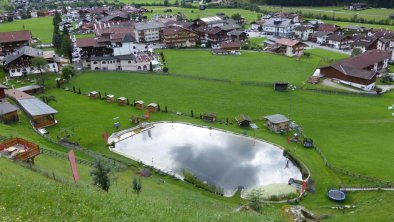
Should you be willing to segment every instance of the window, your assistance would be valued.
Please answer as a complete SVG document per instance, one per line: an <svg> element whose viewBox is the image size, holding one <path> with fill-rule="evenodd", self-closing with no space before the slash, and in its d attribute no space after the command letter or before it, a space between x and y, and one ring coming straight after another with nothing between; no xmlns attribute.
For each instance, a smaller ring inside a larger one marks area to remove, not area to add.
<svg viewBox="0 0 394 222"><path fill-rule="evenodd" d="M93 64L97 64L97 61L94 61Z"/></svg>
<svg viewBox="0 0 394 222"><path fill-rule="evenodd" d="M129 59L128 63L130 64L131 62Z"/></svg>
<svg viewBox="0 0 394 222"><path fill-rule="evenodd" d="M106 64L106 61L102 61L102 64Z"/></svg>

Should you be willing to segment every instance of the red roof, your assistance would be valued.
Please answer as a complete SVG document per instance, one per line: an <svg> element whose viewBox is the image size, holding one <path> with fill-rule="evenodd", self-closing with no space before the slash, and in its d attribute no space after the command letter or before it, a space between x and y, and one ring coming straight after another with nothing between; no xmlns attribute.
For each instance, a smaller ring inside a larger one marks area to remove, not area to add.
<svg viewBox="0 0 394 222"><path fill-rule="evenodd" d="M223 42L221 43L221 47L222 49L231 48L236 48L240 49L241 45L241 43L239 42Z"/></svg>
<svg viewBox="0 0 394 222"><path fill-rule="evenodd" d="M0 32L0 43L14 42L25 41L30 41L32 38L31 31L27 30L22 30L24 31L5 32Z"/></svg>
<svg viewBox="0 0 394 222"><path fill-rule="evenodd" d="M300 43L299 41L295 40L293 40L285 38L280 38L282 39L279 39L275 42L278 44L292 47Z"/></svg>
<svg viewBox="0 0 394 222"><path fill-rule="evenodd" d="M318 29L317 27L317 31L332 32L336 32L339 28L339 27L333 24L319 24Z"/></svg>
<svg viewBox="0 0 394 222"><path fill-rule="evenodd" d="M193 31L182 27L176 26L170 26L172 27L168 27L163 30L163 34L166 36L176 35L177 34L183 30L185 30L189 32L195 32Z"/></svg>
<svg viewBox="0 0 394 222"><path fill-rule="evenodd" d="M82 39L77 39L76 44L77 42L77 47L92 47L96 45L97 43L96 39L94 38L80 38Z"/></svg>

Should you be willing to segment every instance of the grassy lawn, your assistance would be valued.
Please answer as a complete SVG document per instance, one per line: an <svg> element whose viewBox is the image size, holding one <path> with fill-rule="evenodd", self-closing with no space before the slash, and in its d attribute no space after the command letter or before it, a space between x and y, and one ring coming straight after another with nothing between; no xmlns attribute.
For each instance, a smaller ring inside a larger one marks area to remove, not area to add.
<svg viewBox="0 0 394 222"><path fill-rule="evenodd" d="M31 30L33 37L39 38L43 43L51 43L52 41L53 26L52 25L52 18L53 17L49 16L48 17L44 17L22 20L16 20L12 22L0 24L0 28L1 32L15 31L22 30Z"/></svg>
<svg viewBox="0 0 394 222"><path fill-rule="evenodd" d="M270 11L276 11L295 12L300 11L304 13L311 13L317 15L321 15L334 16L338 18L344 18L348 19L353 18L354 15L357 15L358 18L363 18L369 20L385 20L389 18L389 15L394 13L394 9L387 9L373 8L365 10L359 11L354 11L346 10L342 7L287 7L265 6L261 6L262 9Z"/></svg>
<svg viewBox="0 0 394 222"><path fill-rule="evenodd" d="M309 58L304 58L299 61L293 58L265 53L242 51L242 55L238 56L230 55L212 55L210 51L206 50L164 50L165 59L170 73L225 79L236 81L259 81L264 82L287 81L291 82L295 84L300 84L308 78L313 72L320 60L320 58L313 56Z"/></svg>
<svg viewBox="0 0 394 222"><path fill-rule="evenodd" d="M357 26L362 26L375 29L381 29L394 30L394 26L392 25L387 25L369 24L359 23L345 22L335 21L327 20L323 20L325 23L330 24L335 24L343 28L344 28L350 25Z"/></svg>
<svg viewBox="0 0 394 222"><path fill-rule="evenodd" d="M154 11L151 13L144 14L149 17L149 18L157 14L174 14L178 12L180 12L186 15L188 19L195 19L205 17L214 16L218 13L224 13L228 16L230 16L237 13L241 14L247 21L253 21L257 20L259 14L258 13L247 10L241 9L225 9L227 8L219 9L209 9L201 10L194 8L186 8L174 7L154 6L147 6L143 8L146 8ZM163 12L167 9L172 9L172 13L167 13Z"/></svg>
<svg viewBox="0 0 394 222"><path fill-rule="evenodd" d="M75 35L77 39L86 38L96 37L95 36L95 34L77 34Z"/></svg>

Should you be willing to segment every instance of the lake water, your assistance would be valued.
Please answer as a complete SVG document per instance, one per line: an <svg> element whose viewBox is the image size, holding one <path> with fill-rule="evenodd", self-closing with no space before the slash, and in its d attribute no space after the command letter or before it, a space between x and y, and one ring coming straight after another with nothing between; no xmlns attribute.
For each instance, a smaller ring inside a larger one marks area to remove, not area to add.
<svg viewBox="0 0 394 222"><path fill-rule="evenodd" d="M184 169L190 171L200 179L219 186L224 189L226 196L232 195L235 189L239 186L243 186L246 190L271 184L287 184L289 178L301 179L302 177L299 169L284 157L281 149L271 144L262 141L247 137L212 129L180 123L156 123L153 128L134 135L118 142L117 142L113 151L125 156L162 170L166 172L172 172L181 177Z"/></svg>

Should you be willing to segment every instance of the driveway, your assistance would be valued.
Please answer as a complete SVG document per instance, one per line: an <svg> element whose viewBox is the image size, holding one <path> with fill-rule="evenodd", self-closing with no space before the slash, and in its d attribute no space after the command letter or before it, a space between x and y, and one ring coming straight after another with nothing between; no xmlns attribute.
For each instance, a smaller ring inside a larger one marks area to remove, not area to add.
<svg viewBox="0 0 394 222"><path fill-rule="evenodd" d="M330 51L344 54L351 55L351 51L349 50L350 51L345 51L329 47L325 46L322 46L318 44L311 42L305 42L303 43L307 44L309 49L318 48L324 49Z"/></svg>

